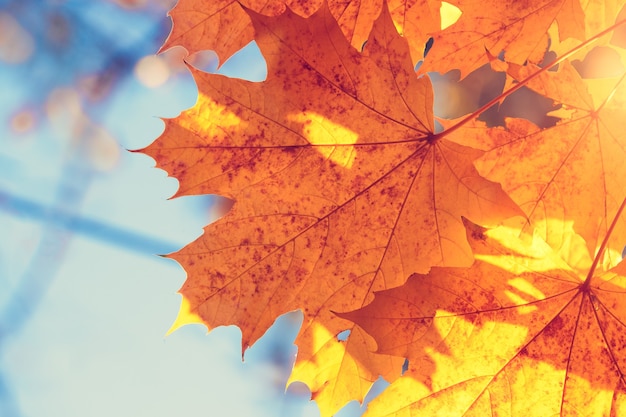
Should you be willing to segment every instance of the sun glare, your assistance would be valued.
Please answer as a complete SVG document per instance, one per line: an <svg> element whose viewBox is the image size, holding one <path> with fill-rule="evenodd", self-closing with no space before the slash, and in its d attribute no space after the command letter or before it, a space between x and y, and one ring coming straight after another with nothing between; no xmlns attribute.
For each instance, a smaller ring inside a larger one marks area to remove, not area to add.
<svg viewBox="0 0 626 417"><path fill-rule="evenodd" d="M289 120L302 124L302 133L311 144L322 154L327 158L341 166L347 168L351 168L355 158L355 150L353 146L335 146L338 145L352 145L358 142L359 134L341 125L334 123L323 116L313 112L305 112L289 116Z"/></svg>
<svg viewBox="0 0 626 417"><path fill-rule="evenodd" d="M183 296L182 297L181 305L177 316L174 322L165 335L168 336L175 331L181 327L190 324L201 324L206 326L201 317L195 312L191 311L191 305L188 299Z"/></svg>
<svg viewBox="0 0 626 417"><path fill-rule="evenodd" d="M457 7L449 3L442 1L440 10L441 20L441 29L443 30L457 22L463 12Z"/></svg>

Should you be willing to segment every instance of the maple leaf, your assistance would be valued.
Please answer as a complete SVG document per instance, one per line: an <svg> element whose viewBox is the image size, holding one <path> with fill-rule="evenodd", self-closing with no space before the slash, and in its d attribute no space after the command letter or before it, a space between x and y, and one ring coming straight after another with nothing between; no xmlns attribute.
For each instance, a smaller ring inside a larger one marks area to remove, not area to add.
<svg viewBox="0 0 626 417"><path fill-rule="evenodd" d="M411 365L408 371L370 404L366 417L418 415L447 416L521 415L526 416L570 415L622 415L626 401L626 261L607 271L600 270L599 255L592 261L583 242L569 248L587 260L572 267L537 236L518 239L516 230L503 227L487 231L468 222L466 227L477 260L471 268L434 267L428 274L415 274L402 286L376 293L374 301L364 308L340 315L357 323L376 339L379 351L407 357ZM626 201L620 206L619 217Z"/></svg>
<svg viewBox="0 0 626 417"><path fill-rule="evenodd" d="M607 233L609 224L626 195L622 180L626 175L626 139L623 134L622 118L626 102L625 75L615 78L583 80L569 62L564 61L557 72L536 72L540 69L532 64L522 67L507 63L505 67L512 79L519 81L532 75L525 85L561 105L560 109L549 114L561 118L555 126L542 129L523 119L508 119L506 128L495 128L486 132L483 124L475 123L448 135L449 140L461 140L466 144L487 150L476 162L476 167L482 175L501 184L526 213L528 221L526 228L535 227L542 231L542 235L552 247L559 248L573 231L582 236L587 243L590 253L595 253ZM626 237L626 224L620 222L615 227L607 244L606 258L603 262L614 265L619 261Z"/></svg>
<svg viewBox="0 0 626 417"><path fill-rule="evenodd" d="M327 4L349 42L359 51L367 40L374 21L383 7L389 10L397 30L407 40L414 65L423 59L425 45L431 35L437 45L420 70L420 74L429 71L447 72L454 69L460 70L461 78L489 61L485 49L496 53L507 50L507 61L520 64L526 61L541 62L548 47L548 29L555 28L558 40L584 39L586 34L593 33L608 19L614 17L613 10L621 6L602 7L591 2L583 10L578 0L535 0L528 2L494 2L487 8L483 0L457 0L449 2L438 0L387 0L327 0ZM170 12L174 24L172 30L161 51L180 44L192 53L207 49L214 50L223 61L254 39L254 28L242 6L266 16L279 16L286 8L303 17L308 17L321 7L323 0L303 2L296 0L218 0L208 4L201 0L180 0ZM462 17L451 26L441 20L441 6L452 7ZM552 49L562 52L571 47L571 43L561 42Z"/></svg>
<svg viewBox="0 0 626 417"><path fill-rule="evenodd" d="M254 39L254 29L248 16L241 6L242 4L247 7L270 16L275 16L281 14L285 7L284 2L279 0L265 1L246 1L240 2L232 0L215 0L210 2L199 0L179 0L169 13L174 23L168 37L160 49L161 52L178 45L182 46L191 54L204 50L214 50L223 62Z"/></svg>
<svg viewBox="0 0 626 417"><path fill-rule="evenodd" d="M354 326L330 312L358 309L370 300L373 291L401 285L412 272L426 272L432 265L469 266L474 258L466 240L461 215L486 225L522 213L498 185L479 176L471 163L483 153L433 134L432 88L428 77L416 78L406 41L398 35L388 12L382 12L362 53L357 52L345 38L327 6L323 6L307 20L288 10L278 17L268 17L248 10L259 46L268 64L267 81L258 84L193 70L200 94L195 107L166 122L165 133L144 151L181 183L177 195L217 193L235 200L233 208L225 217L207 227L202 237L173 255L189 275L180 292L185 297L178 324L201 322L210 327L235 324L241 328L244 349L261 336L278 315L300 308L304 313L304 326L296 340L299 350L294 374L310 386L324 415L329 414L353 398L361 400L379 374L391 380L400 374L401 360L371 353L367 336L356 329L345 342L338 341L335 335Z"/></svg>
<svg viewBox="0 0 626 417"><path fill-rule="evenodd" d="M619 20L623 20L626 16L619 13L624 13L625 0L613 0L599 2L591 1L581 2L580 6L583 12L583 21L579 22L578 31L583 33L583 37L578 39L571 38L567 38L551 35L551 39L550 50L555 52L558 56L562 56L569 50L577 46L580 39L587 39L595 35L615 23ZM607 35L597 40L593 46L604 45L609 43L611 35ZM590 51L590 47L579 48L577 55L585 55Z"/></svg>
<svg viewBox="0 0 626 417"><path fill-rule="evenodd" d="M161 49L163 51L177 45L183 46L190 54L203 50L214 50L223 62L254 39L254 30L252 22L241 6L266 16L279 16L288 7L291 11L303 17L309 17L323 5L323 0L308 1L288 0L244 0L240 1L228 0L217 0L208 3L202 0L179 0L175 7L169 12L174 24L170 34ZM379 16L383 6L387 5L397 30L407 38L414 63L422 59L424 47L431 33L438 31L441 25L440 12L442 0L390 0L386 2L382 0L328 0L326 4L349 42L360 51L367 40L375 20Z"/></svg>
<svg viewBox="0 0 626 417"><path fill-rule="evenodd" d="M578 0L535 0L520 2L497 1L486 4L483 0L457 0L449 2L464 12L459 19L451 26L433 34L435 47L431 50L420 69L420 73L435 71L442 73L459 69L462 79L472 71L489 62L489 58L485 50L495 54L505 51L506 60L511 63L522 64L527 61L538 63L542 61L548 48L548 30L553 24L558 23L558 34L561 39L570 38L585 39L584 22L584 13Z"/></svg>
<svg viewBox="0 0 626 417"><path fill-rule="evenodd" d="M523 2L430 1L335 0L310 2L290 1L216 1L181 0L173 11L174 29L163 49L180 43L190 51L214 48L223 59L254 38L267 61L268 78L260 84L192 70L199 89L198 103L175 119L165 120L165 133L144 151L181 183L177 195L220 194L235 201L230 213L205 228L204 235L172 256L189 274L180 292L184 300L175 326L201 322L209 328L236 323L241 329L244 349L260 337L279 314L298 309L304 312L304 324L296 340L299 350L291 380L307 383L323 415L329 415L351 399L361 400L379 374L394 384L372 405L367 415L488 415L619 414L624 392L624 338L626 267L618 254L626 238L626 225L619 219L626 203L626 192L621 185L625 147L621 126L625 103L624 76L607 80L582 80L566 59L587 52L593 42L608 45L614 25L589 38L589 30L610 24L622 3L608 6L574 0L534 0ZM435 42L419 72L459 69L462 77L485 62L507 74L507 91L470 115L455 121L441 121L446 130L434 133L432 88L428 76L415 76L414 67L429 35ZM545 130L525 120L508 119L505 127L489 129L474 119L486 108L502 100L523 85L555 101L559 123ZM570 38L587 39L543 69L531 64L543 60L549 39L557 52L571 43ZM439 11L454 6L462 13L457 22L441 30ZM397 379L405 357L411 365L405 377ZM337 340L343 331L350 331L347 340ZM492 56L503 51L504 62ZM557 72L546 71L561 63Z"/></svg>

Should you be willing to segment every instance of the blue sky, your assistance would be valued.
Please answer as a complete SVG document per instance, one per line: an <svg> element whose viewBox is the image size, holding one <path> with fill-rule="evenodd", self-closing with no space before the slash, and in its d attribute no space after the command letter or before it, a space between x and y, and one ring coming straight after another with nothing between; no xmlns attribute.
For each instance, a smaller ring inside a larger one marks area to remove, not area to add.
<svg viewBox="0 0 626 417"><path fill-rule="evenodd" d="M284 385L296 350L292 343L301 320L297 313L282 318L261 341L247 352L245 364L241 360L239 330L233 327L219 328L208 334L202 326L187 326L164 338L176 315L181 297L175 293L186 277L178 264L155 254L172 252L199 236L203 226L214 218L213 198L205 196L167 200L175 191L178 183L156 168L150 157L125 151L149 145L164 128L158 117L172 117L195 102L196 90L189 73L174 64L176 50L139 68L137 62L155 52L169 30L163 1L134 10L106 1L0 1L0 191L0 344L0 415L20 417L127 416L317 416L318 412L305 387L295 384L284 394ZM260 80L266 68L254 45L224 65L223 73ZM344 417L359 410L353 403Z"/></svg>

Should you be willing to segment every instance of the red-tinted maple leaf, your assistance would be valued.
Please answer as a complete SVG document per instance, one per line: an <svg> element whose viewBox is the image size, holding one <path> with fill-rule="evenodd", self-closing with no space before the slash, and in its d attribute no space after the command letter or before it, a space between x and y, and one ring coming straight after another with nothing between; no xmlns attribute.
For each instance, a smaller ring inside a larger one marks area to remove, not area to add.
<svg viewBox="0 0 626 417"><path fill-rule="evenodd" d="M180 291L185 299L185 311L209 327L236 324L242 329L244 348L260 337L279 314L299 308L304 312L304 326L297 339L299 377L312 387L324 415L353 398L362 399L369 384L381 374L391 379L399 373L400 362L369 354L366 336L351 335L346 344L336 340L337 333L351 328L351 324L330 312L357 309L369 301L373 291L400 285L413 272L424 272L433 265L470 265L473 259L461 219L461 215L486 225L521 213L499 186L479 176L471 163L482 153L433 135L432 90L428 77L416 78L406 41L398 35L388 12L380 15L362 55L349 44L326 6L306 20L289 11L273 18L248 11L256 32L256 40L268 64L268 78L261 84L194 71L200 97L194 108L167 122L164 134L143 152L154 157L159 166L181 181L178 195L216 193L235 200L232 211L208 227L201 238L171 256L187 270L188 278ZM339 364L330 373L326 367L328 361ZM342 352L341 360L325 356ZM347 368L359 370L338 375Z"/></svg>

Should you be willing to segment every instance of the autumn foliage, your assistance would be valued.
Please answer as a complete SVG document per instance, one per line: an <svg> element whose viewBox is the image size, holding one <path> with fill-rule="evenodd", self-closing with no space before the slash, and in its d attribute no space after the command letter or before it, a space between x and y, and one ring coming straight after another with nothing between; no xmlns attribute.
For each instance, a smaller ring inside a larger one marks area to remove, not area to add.
<svg viewBox="0 0 626 417"><path fill-rule="evenodd" d="M393 384L369 404L365 416L626 416L626 268L621 255L626 239L626 98L621 3L568 0L490 1L483 0L417 1L181 0L171 12L174 27L163 49L182 44L190 53L214 49L223 61L254 39L267 62L267 79L259 84L191 69L198 86L197 105L165 123L165 132L143 151L180 183L177 195L217 194L234 200L233 208L194 242L170 256L182 265L189 276L180 291L184 299L175 327L189 323L240 326L244 349L259 339L280 314L301 309L305 320L296 341L298 353L291 380L307 383L324 416L330 416L352 399L361 401L380 374ZM462 78L485 64L506 75L505 89L498 97L473 113L455 120L435 120L430 72L458 70ZM508 118L504 126L489 126L477 117L524 86L554 102L556 125L540 127L525 119ZM599 78L574 68L600 49L617 63L611 74ZM336 336L349 329L347 340Z"/></svg>

